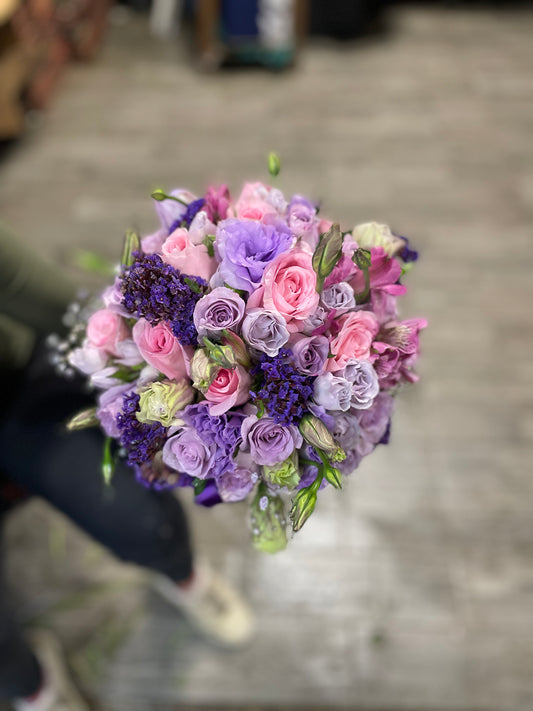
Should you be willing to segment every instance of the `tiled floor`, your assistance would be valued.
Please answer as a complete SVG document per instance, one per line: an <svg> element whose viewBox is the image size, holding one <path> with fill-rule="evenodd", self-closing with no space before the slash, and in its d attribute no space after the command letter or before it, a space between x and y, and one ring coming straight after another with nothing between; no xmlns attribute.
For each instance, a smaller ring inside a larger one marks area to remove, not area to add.
<svg viewBox="0 0 533 711"><path fill-rule="evenodd" d="M265 178L265 153L275 147L283 157L282 188L323 199L324 211L350 224L376 217L411 237L423 256L410 277L404 314L428 316L432 325L424 335L421 385L400 394L391 444L366 461L344 492L326 491L318 512L285 553L270 558L248 549L243 507L191 512L199 549L246 590L258 613L258 634L250 650L224 654L199 641L165 604L144 591L136 572L120 569L101 551L37 501L13 516L7 532L10 574L23 616L50 623L60 633L85 684L113 711L169 709L176 703L235 707L240 704L436 710L532 711L533 705L533 311L533 41L533 11L434 9L418 6L396 10L394 32L386 39L354 46L318 45L305 50L299 70L278 76L250 72L203 78L189 69L183 50L148 39L143 22L113 27L105 51L94 65L70 68L44 126L8 157L0 172L0 212L36 249L68 264L75 246L95 249L115 259L123 230L131 224L147 230L155 224L148 193L153 186L187 185L200 191L211 178L223 178L236 188L245 177Z"/></svg>

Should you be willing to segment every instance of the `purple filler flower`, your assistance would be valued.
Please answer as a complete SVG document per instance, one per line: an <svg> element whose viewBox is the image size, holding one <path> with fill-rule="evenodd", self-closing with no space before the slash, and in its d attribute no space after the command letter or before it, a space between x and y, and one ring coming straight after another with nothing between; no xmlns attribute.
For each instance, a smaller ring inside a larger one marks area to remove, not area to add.
<svg viewBox="0 0 533 711"><path fill-rule="evenodd" d="M297 336L290 346L293 353L293 363L297 370L307 375L316 376L322 371L329 352L329 342L327 337L320 335L307 337Z"/></svg>
<svg viewBox="0 0 533 711"><path fill-rule="evenodd" d="M215 246L221 263L217 271L216 279L233 287L251 293L259 287L266 266L280 254L289 250L292 243L292 235L288 227L280 220L267 224L260 223L253 220L243 220L232 218L219 223L217 229Z"/></svg>
<svg viewBox="0 0 533 711"><path fill-rule="evenodd" d="M352 406L357 409L362 410L370 408L379 392L379 385L378 376L372 365L367 361L362 361L356 360L347 364L343 373L344 377L352 383Z"/></svg>
<svg viewBox="0 0 533 711"><path fill-rule="evenodd" d="M282 462L291 454L294 449L302 446L303 439L297 427L292 425L284 426L276 423L272 418L264 416L260 419L253 415L247 417L242 424L241 432L243 440L242 450L249 450L253 459L257 464L271 466Z"/></svg>
<svg viewBox="0 0 533 711"><path fill-rule="evenodd" d="M223 329L236 330L244 317L245 303L241 297L233 290L225 287L217 287L198 301L194 309L193 320L199 336L217 336Z"/></svg>
<svg viewBox="0 0 533 711"><path fill-rule="evenodd" d="M287 343L290 334L286 327L286 322L280 314L260 308L252 308L247 312L242 325L242 336L249 346L258 351L265 353L269 356L274 356L278 355L280 348Z"/></svg>
<svg viewBox="0 0 533 711"><path fill-rule="evenodd" d="M163 461L171 468L197 478L204 479L210 477L214 456L214 448L207 446L197 432L191 428L187 427L179 427L176 433L167 440L163 449Z"/></svg>
<svg viewBox="0 0 533 711"><path fill-rule="evenodd" d="M350 382L344 378L335 376L330 372L319 375L314 382L314 401L328 410L341 411L346 411L350 408L352 392L352 386Z"/></svg>

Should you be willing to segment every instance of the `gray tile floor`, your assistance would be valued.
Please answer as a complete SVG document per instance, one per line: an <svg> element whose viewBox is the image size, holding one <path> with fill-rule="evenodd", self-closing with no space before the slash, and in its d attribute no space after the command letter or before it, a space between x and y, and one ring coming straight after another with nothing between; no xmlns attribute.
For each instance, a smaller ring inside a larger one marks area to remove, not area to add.
<svg viewBox="0 0 533 711"><path fill-rule="evenodd" d="M246 544L245 509L228 507L208 513L190 508L199 549L246 591L258 613L258 636L247 652L228 654L205 646L170 609L146 591L137 571L123 569L39 501L14 515L8 527L9 571L23 618L51 625L63 637L79 675L107 708L117 711L171 708L173 704L308 706L437 710L531 711L533 707L533 406L532 224L533 212L533 11L406 8L396 10L393 33L386 40L344 46L325 44L308 47L297 71L277 76L251 72L204 77L190 70L183 49L149 39L143 20L112 27L105 50L93 65L70 68L44 125L11 154L0 173L0 213L36 248L68 266L75 247L93 248L115 259L123 230L130 225L146 230L155 225L148 194L152 186L186 185L200 191L211 178L225 179L235 188L247 177L265 178L265 153L274 147L283 156L282 188L323 199L325 211L349 225L372 218L387 221L414 240L423 257L410 277L404 315L427 315L432 325L424 335L421 385L400 394L391 444L365 462L343 493L326 492L319 511L285 553L271 558L254 554Z"/></svg>

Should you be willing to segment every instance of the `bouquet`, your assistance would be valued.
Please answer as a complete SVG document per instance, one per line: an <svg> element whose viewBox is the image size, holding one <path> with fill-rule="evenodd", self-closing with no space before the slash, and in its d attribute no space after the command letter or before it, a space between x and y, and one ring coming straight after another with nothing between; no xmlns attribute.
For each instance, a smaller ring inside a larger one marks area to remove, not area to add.
<svg viewBox="0 0 533 711"><path fill-rule="evenodd" d="M422 319L399 321L396 299L407 291L401 279L417 256L405 239L379 223L360 224L349 232L319 214L318 206L299 194L287 201L279 189L260 183L247 183L235 201L225 185L210 187L201 199L184 190L152 193L160 224L156 232L143 238L129 231L114 283L104 290L97 308L72 330L66 355L67 368L83 372L97 392L96 407L73 418L70 428L99 424L106 436L102 471L109 482L116 455L125 457L140 484L156 489L193 487L196 502L205 506L250 499L251 531L255 548L273 553L286 547L287 520L284 501L292 499L289 516L294 532L299 530L313 512L321 490L328 485L340 489L343 481L378 444L387 444L394 397L401 383L414 381Z"/></svg>

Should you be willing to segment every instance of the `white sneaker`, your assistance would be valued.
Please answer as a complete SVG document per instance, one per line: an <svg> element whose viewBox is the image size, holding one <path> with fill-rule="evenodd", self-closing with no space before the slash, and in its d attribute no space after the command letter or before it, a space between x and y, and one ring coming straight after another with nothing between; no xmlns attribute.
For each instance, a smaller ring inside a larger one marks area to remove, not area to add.
<svg viewBox="0 0 533 711"><path fill-rule="evenodd" d="M190 587L184 589L164 575L157 574L152 577L152 586L167 602L181 611L192 625L206 638L218 645L228 648L241 648L251 641L254 632L253 613L243 598L229 583L206 564L201 564L196 567Z"/></svg>
<svg viewBox="0 0 533 711"><path fill-rule="evenodd" d="M66 666L61 646L53 634L44 630L35 630L28 635L31 648L37 658L42 670L44 681L42 688L35 698L30 701L26 699L16 699L12 701L14 711L89 711L89 707L79 694L74 683L71 678Z"/></svg>

